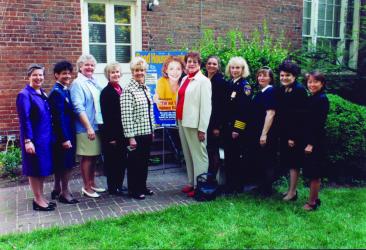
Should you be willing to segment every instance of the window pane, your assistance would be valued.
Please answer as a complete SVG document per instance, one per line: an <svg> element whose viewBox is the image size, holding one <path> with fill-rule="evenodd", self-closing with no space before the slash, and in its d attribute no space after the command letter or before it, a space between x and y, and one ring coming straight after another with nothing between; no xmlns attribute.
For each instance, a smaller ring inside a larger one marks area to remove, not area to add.
<svg viewBox="0 0 366 250"><path fill-rule="evenodd" d="M106 49L106 45L90 45L90 53L94 56L98 63L105 63L107 62Z"/></svg>
<svg viewBox="0 0 366 250"><path fill-rule="evenodd" d="M115 16L115 23L126 24L130 24L130 15L131 11L130 10L130 6L114 6Z"/></svg>
<svg viewBox="0 0 366 250"><path fill-rule="evenodd" d="M326 0L319 0L319 4L325 4L326 2Z"/></svg>
<svg viewBox="0 0 366 250"><path fill-rule="evenodd" d="M327 4L334 4L334 0L327 0Z"/></svg>
<svg viewBox="0 0 366 250"><path fill-rule="evenodd" d="M319 4L318 17L320 19L325 19L325 6L327 5L323 4Z"/></svg>
<svg viewBox="0 0 366 250"><path fill-rule="evenodd" d="M304 4L304 17L311 18L311 2L305 1Z"/></svg>
<svg viewBox="0 0 366 250"><path fill-rule="evenodd" d="M335 0L335 4L338 5L340 5L341 4L341 0Z"/></svg>
<svg viewBox="0 0 366 250"><path fill-rule="evenodd" d="M101 43L105 43L106 41L106 25L102 24L89 24L89 42L93 43L94 42Z"/></svg>
<svg viewBox="0 0 366 250"><path fill-rule="evenodd" d="M318 20L318 35L320 36L324 36L325 32L325 22L321 20Z"/></svg>
<svg viewBox="0 0 366 250"><path fill-rule="evenodd" d="M121 63L128 63L130 61L131 55L131 46L123 45L116 45L116 60Z"/></svg>
<svg viewBox="0 0 366 250"><path fill-rule="evenodd" d="M326 22L325 36L327 36L331 37L333 34L332 35L332 30L333 22L329 21Z"/></svg>
<svg viewBox="0 0 366 250"><path fill-rule="evenodd" d="M302 29L303 35L310 35L310 19L304 19L303 21L303 25Z"/></svg>
<svg viewBox="0 0 366 250"><path fill-rule="evenodd" d="M130 43L131 39L130 38L131 28L132 27L128 26L115 25L115 42L118 43Z"/></svg>
<svg viewBox="0 0 366 250"><path fill-rule="evenodd" d="M104 4L94 3L88 3L88 8L89 22L105 22L105 6Z"/></svg>
<svg viewBox="0 0 366 250"><path fill-rule="evenodd" d="M332 21L333 21L333 15L334 5L327 5L326 12L326 19Z"/></svg>

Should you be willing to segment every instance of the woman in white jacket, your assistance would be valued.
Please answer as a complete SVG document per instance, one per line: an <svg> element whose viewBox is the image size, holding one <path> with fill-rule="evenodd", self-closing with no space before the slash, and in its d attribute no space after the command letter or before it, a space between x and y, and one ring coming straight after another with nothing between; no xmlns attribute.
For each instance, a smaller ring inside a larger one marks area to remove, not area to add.
<svg viewBox="0 0 366 250"><path fill-rule="evenodd" d="M190 197L195 196L196 177L201 174L207 172L209 161L206 147L207 139L206 135L211 113L211 94L211 83L209 79L202 74L200 70L201 60L200 54L195 52L190 52L185 56L186 70L188 75L182 79L182 83L178 91L176 116L179 129L179 133L186 164L188 177L188 185L183 188L182 192L186 193Z"/></svg>

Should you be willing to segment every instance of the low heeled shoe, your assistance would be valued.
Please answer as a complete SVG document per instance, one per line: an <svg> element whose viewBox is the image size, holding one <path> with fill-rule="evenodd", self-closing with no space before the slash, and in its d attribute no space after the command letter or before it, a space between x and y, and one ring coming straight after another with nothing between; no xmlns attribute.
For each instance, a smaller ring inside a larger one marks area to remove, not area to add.
<svg viewBox="0 0 366 250"><path fill-rule="evenodd" d="M55 210L55 207L49 204L48 205L47 207L43 207L38 204L33 200L33 210L38 211L51 211Z"/></svg>
<svg viewBox="0 0 366 250"><path fill-rule="evenodd" d="M70 200L66 199L63 195L60 195L58 201L59 199L59 202L67 204L75 204L80 202L76 199L74 198L73 198Z"/></svg>
<svg viewBox="0 0 366 250"><path fill-rule="evenodd" d="M90 188L96 192L101 193L106 192L106 189L104 188L92 187Z"/></svg>
<svg viewBox="0 0 366 250"><path fill-rule="evenodd" d="M82 195L86 196L90 198L99 198L100 196L98 193L94 192L93 193L87 192L83 187L81 191Z"/></svg>

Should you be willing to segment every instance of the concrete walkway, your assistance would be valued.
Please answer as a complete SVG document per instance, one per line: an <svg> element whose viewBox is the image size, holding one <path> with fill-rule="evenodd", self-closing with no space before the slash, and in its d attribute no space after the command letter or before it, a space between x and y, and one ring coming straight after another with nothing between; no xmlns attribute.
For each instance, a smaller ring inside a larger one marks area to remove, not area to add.
<svg viewBox="0 0 366 250"><path fill-rule="evenodd" d="M50 212L41 212L33 211L32 206L32 201L33 195L30 189L29 185L4 188L0 189L0 234L5 234L13 232L29 232L38 228L44 228L54 226L64 226L83 223L90 220L114 217L119 217L129 213L140 212L148 212L157 211L172 205L186 205L195 201L185 196L180 190L186 183L187 178L185 172L182 168L166 169L164 174L162 170L149 171L148 186L155 192L155 196L147 196L145 200L140 201L132 199L128 197L120 197L112 196L106 193L97 199L82 197L80 193L82 185L81 179L73 179L70 183L70 187L73 192L74 197L81 202L76 205L70 205L57 202L57 210ZM45 193L49 199L53 183L45 183ZM97 178L97 185L106 187L106 178L103 176Z"/></svg>

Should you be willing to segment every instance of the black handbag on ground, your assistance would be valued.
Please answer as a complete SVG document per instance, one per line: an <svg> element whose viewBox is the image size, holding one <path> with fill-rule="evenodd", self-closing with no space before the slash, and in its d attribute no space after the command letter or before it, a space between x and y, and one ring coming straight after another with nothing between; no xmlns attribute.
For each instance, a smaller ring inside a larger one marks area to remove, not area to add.
<svg viewBox="0 0 366 250"><path fill-rule="evenodd" d="M194 198L198 201L208 201L215 200L218 193L218 184L216 179L214 175L210 173L204 173L198 176L197 177L197 183L196 190Z"/></svg>

